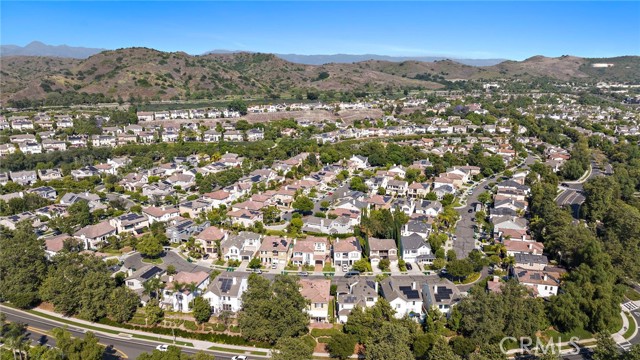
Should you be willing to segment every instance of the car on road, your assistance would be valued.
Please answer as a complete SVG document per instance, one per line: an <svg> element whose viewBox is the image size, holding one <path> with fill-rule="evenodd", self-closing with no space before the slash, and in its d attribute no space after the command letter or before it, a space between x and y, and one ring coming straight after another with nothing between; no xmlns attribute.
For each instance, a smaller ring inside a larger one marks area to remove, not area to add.
<svg viewBox="0 0 640 360"><path fill-rule="evenodd" d="M301 272L300 271L299 276L305 277L309 276L309 273L305 271Z"/></svg>
<svg viewBox="0 0 640 360"><path fill-rule="evenodd" d="M488 184L487 186L486 184L484 187L485 190L488 190L489 188Z"/></svg>
<svg viewBox="0 0 640 360"><path fill-rule="evenodd" d="M261 274L263 273L261 269L254 269L253 272L257 274Z"/></svg>
<svg viewBox="0 0 640 360"><path fill-rule="evenodd" d="M412 270L412 266L411 263L406 263L406 266L407 270Z"/></svg>
<svg viewBox="0 0 640 360"><path fill-rule="evenodd" d="M468 211L468 213L472 213L473 212L473 208L470 208Z"/></svg>
<svg viewBox="0 0 640 360"><path fill-rule="evenodd" d="M238 356L234 356L230 359L235 360L247 360L248 358L247 356L243 355L236 355Z"/></svg>
<svg viewBox="0 0 640 360"><path fill-rule="evenodd" d="M355 270L354 270L347 272L345 275L345 277L349 278L355 276L359 276L360 274L360 272Z"/></svg>
<svg viewBox="0 0 640 360"><path fill-rule="evenodd" d="M169 346L165 344L157 345L155 349L159 351L164 352L168 351L168 348Z"/></svg>

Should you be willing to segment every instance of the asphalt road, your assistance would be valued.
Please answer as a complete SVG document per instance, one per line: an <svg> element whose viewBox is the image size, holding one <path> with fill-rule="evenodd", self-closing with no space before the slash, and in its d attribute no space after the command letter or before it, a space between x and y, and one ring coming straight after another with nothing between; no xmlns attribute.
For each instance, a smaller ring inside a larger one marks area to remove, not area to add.
<svg viewBox="0 0 640 360"><path fill-rule="evenodd" d="M208 267L199 266L194 263L190 263L173 251L165 251L162 257L163 263L158 265L161 268L166 269L169 265L173 265L177 271L193 272L202 271L210 273L212 269ZM123 266L129 269L139 269L148 264L142 262L141 254L137 253L125 258Z"/></svg>
<svg viewBox="0 0 640 360"><path fill-rule="evenodd" d="M157 345L164 344L164 342L156 342L139 339L136 338L132 339L120 337L116 335L109 335L100 333L96 335L101 343L108 348L104 359L135 359L141 354L147 352L152 352ZM55 328L64 327L66 324L61 323L2 306L0 306L1 311L6 314L8 321L19 322L27 324L31 339L37 343L55 346L55 339L46 333ZM214 355L216 359L230 360L234 355L227 354L213 351L205 351L208 353ZM82 329L69 326L68 329L74 337L84 337L86 331ZM194 354L199 351L191 348L183 348L182 351L189 354Z"/></svg>
<svg viewBox="0 0 640 360"><path fill-rule="evenodd" d="M613 172L612 168L610 164L606 164L604 173L596 162L592 160L591 165L592 170L589 176L581 182L565 182L560 185L559 188L562 192L556 199L556 204L561 207L567 207L571 209L572 214L575 219L579 219L580 206L585 202L586 198L584 194L583 183L598 176L604 176Z"/></svg>
<svg viewBox="0 0 640 360"><path fill-rule="evenodd" d="M497 176L494 178L485 178L477 184L472 193L467 199L466 206L457 210L460 215L460 219L456 226L455 234L456 238L453 242L453 248L456 253L458 258L466 258L471 251L475 249L474 228L475 224L474 220L475 216L475 211L474 207L478 200L478 196L482 193L489 190L484 188L489 182L499 182L501 177ZM531 155L529 155L524 162L514 169L514 173L520 170L528 169L528 167L536 162L537 158Z"/></svg>

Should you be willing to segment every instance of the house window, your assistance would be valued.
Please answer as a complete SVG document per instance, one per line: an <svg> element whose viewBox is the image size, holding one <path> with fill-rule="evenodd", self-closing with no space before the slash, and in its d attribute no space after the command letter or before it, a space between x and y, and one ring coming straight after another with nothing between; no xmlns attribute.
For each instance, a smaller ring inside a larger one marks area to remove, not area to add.
<svg viewBox="0 0 640 360"><path fill-rule="evenodd" d="M223 304L222 309L223 307L223 311L232 311L231 305L229 304Z"/></svg>

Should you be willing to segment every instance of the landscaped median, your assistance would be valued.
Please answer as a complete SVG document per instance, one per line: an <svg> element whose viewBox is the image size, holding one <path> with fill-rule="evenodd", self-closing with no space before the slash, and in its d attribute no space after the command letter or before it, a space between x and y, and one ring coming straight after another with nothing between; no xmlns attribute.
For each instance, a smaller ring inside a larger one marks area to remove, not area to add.
<svg viewBox="0 0 640 360"><path fill-rule="evenodd" d="M186 338L218 344L208 348L212 350L223 352L243 354L248 353L253 355L264 356L268 356L268 351L260 351L260 348L268 349L271 345L264 343L247 342L243 337L233 335L214 333L194 333L179 329L173 329L157 327L153 327L149 328L117 323L103 318L100 323L90 324L84 321L81 322L59 316L52 315L38 310L25 310L19 309L9 304L5 303L1 305L40 317L71 326L80 329L126 337L156 342L171 343L176 345L195 348L194 344L183 339ZM141 332L149 332L151 335L147 335L113 329L114 327ZM240 346L257 349L239 349ZM174 341L174 336L182 339ZM99 326L100 324L108 326L108 327ZM161 335L163 336L153 336L153 334Z"/></svg>

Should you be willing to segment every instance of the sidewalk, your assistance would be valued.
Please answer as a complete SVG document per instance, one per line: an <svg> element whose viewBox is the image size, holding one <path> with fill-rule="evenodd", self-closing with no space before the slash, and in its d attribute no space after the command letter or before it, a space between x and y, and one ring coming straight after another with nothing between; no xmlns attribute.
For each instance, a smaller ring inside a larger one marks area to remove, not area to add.
<svg viewBox="0 0 640 360"><path fill-rule="evenodd" d="M90 331L109 336L118 336L124 339L133 337L133 335L142 336L146 338L156 338L159 343L173 344L174 337L170 336L147 332L137 330L133 330L96 323L72 317L66 317L60 314L48 310L44 310L36 307L34 311L62 320L59 324L73 327L73 325L67 324L63 321L69 321L81 325L91 326ZM175 337L175 341L177 342L193 344L193 348L197 350L207 350L213 346L217 348L216 350L224 352L224 348L235 350L234 354L239 350L247 352L254 352L258 351L270 354L270 349L266 349L255 347L232 345L179 337ZM104 329L106 331L94 330L94 328ZM30 315L39 316L35 313L29 312ZM140 339L152 342L156 340ZM12 307L11 310L21 311ZM259 355L251 355L254 356L261 356Z"/></svg>

